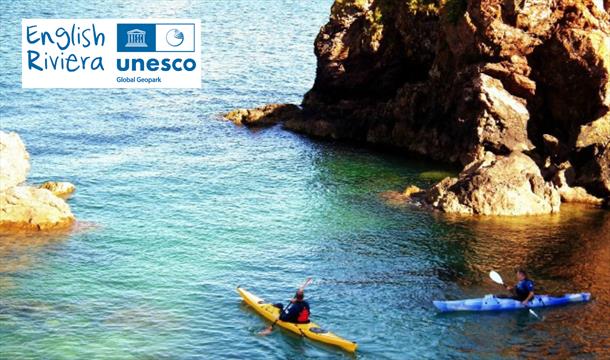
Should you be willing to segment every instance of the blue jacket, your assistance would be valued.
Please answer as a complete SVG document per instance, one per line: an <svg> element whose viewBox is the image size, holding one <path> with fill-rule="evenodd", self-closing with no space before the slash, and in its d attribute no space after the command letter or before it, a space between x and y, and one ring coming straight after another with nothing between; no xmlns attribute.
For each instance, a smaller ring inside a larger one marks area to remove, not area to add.
<svg viewBox="0 0 610 360"><path fill-rule="evenodd" d="M280 313L280 320L288 322L297 323L300 314L305 310L309 313L310 309L309 305L305 300L293 303L291 303Z"/></svg>
<svg viewBox="0 0 610 360"><path fill-rule="evenodd" d="M525 298L529 295L529 293L534 291L534 282L529 279L526 278L526 279L519 281L517 285L515 287L516 294L520 297Z"/></svg>

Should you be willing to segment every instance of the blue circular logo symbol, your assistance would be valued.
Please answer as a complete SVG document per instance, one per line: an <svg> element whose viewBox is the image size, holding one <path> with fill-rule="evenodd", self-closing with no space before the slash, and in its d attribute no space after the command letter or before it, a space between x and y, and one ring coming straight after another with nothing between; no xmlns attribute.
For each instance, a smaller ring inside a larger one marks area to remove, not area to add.
<svg viewBox="0 0 610 360"><path fill-rule="evenodd" d="M167 32L166 36L166 40L169 45L173 47L177 47L181 45L183 43L184 39L184 34L180 31L177 29L172 29Z"/></svg>

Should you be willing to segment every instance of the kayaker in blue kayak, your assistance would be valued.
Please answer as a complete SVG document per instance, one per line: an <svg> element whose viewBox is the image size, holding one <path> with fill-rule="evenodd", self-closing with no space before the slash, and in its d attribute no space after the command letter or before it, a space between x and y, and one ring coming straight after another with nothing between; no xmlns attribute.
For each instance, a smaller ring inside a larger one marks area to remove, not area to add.
<svg viewBox="0 0 610 360"><path fill-rule="evenodd" d="M499 298L505 298L509 297L516 300L521 301L522 304L525 305L534 297L534 282L528 278L527 273L524 269L518 269L516 272L518 283L514 286L508 286L505 288L513 293L513 296L496 296Z"/></svg>

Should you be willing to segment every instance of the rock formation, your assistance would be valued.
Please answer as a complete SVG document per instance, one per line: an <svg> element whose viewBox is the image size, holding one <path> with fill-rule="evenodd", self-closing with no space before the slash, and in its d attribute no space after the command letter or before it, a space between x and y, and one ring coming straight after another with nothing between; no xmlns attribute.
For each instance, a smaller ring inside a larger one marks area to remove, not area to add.
<svg viewBox="0 0 610 360"><path fill-rule="evenodd" d="M55 196L63 198L67 198L75 191L75 187L72 183L64 182L48 181L38 186L38 188L43 189L51 191Z"/></svg>
<svg viewBox="0 0 610 360"><path fill-rule="evenodd" d="M69 226L74 221L74 217L67 203L45 188L39 188L23 185L30 167L29 162L29 156L22 141L16 133L5 133L0 131L0 231L31 230L44 230ZM69 183L60 186L65 190L70 189Z"/></svg>
<svg viewBox="0 0 610 360"><path fill-rule="evenodd" d="M556 202L559 185L553 182L562 164L569 163L574 174L562 188L563 200L610 198L610 19L607 2L588 0L525 1L503 0L335 0L328 22L315 39L315 51L318 61L315 83L303 100L301 113L286 120L283 125L288 129L314 136L357 141L389 146L433 159L461 164L468 169L494 155L493 164L443 182L429 191L432 205L444 211L466 213L512 215L556 212L560 206ZM523 171L518 178L511 175L510 167ZM488 206L493 203L502 203L500 207ZM490 185L485 179L497 181Z"/></svg>
<svg viewBox="0 0 610 360"><path fill-rule="evenodd" d="M237 109L223 115L224 118L238 125L242 125L250 127L259 126L269 126L288 119L294 118L300 115L300 109L298 106L291 104L269 104L258 108L250 109Z"/></svg>
<svg viewBox="0 0 610 360"><path fill-rule="evenodd" d="M560 165L560 167L556 173L553 182L560 195L563 202L578 203L597 205L602 205L604 201L600 198L594 196L588 193L583 187L575 186L570 186L574 178L574 171L569 162L567 162Z"/></svg>
<svg viewBox="0 0 610 360"><path fill-rule="evenodd" d="M9 188L17 185L25 181L30 167L29 160L29 156L21 139L16 133L7 133L0 131L0 191L3 191Z"/></svg>
<svg viewBox="0 0 610 360"><path fill-rule="evenodd" d="M395 191L388 191L381 194L382 199L384 199L387 203L397 205L401 205L405 203L413 200L418 199L426 194L426 192L418 187L414 185L409 185L405 190L401 192Z"/></svg>
<svg viewBox="0 0 610 360"><path fill-rule="evenodd" d="M550 183L545 182L538 167L530 157L519 152L513 152L508 156L497 156L488 151L483 158L467 165L457 178L446 178L431 188L428 192L428 202L433 206L446 212L466 214L495 215L532 215L558 212L560 208L560 194Z"/></svg>

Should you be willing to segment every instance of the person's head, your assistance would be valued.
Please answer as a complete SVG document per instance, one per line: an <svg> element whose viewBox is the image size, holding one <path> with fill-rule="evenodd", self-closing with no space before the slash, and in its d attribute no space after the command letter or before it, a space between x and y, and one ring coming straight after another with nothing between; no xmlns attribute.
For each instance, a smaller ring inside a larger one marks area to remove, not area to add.
<svg viewBox="0 0 610 360"><path fill-rule="evenodd" d="M304 298L304 290L300 289L298 289L295 295L296 300L298 301L302 301Z"/></svg>
<svg viewBox="0 0 610 360"><path fill-rule="evenodd" d="M527 273L524 268L520 268L516 270L516 273L517 277L520 281L526 279L527 277Z"/></svg>

